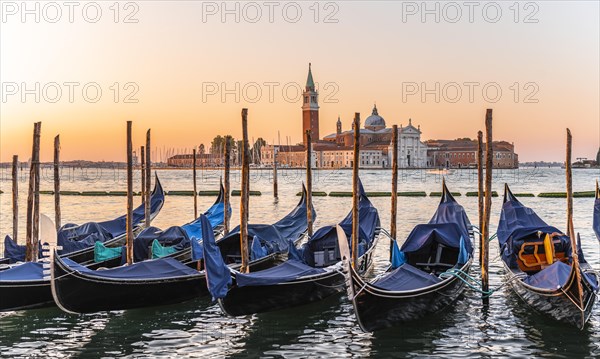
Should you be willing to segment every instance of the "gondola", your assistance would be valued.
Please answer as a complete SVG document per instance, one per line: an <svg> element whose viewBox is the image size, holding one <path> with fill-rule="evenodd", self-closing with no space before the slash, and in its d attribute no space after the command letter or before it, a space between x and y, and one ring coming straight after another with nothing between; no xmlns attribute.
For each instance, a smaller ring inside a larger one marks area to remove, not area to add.
<svg viewBox="0 0 600 359"><path fill-rule="evenodd" d="M250 260L249 264L251 271L256 271L269 268L285 260L290 244L298 243L305 235L307 228L307 205L306 190L303 184L301 198L295 208L283 218L273 224L248 224L248 243L250 254ZM216 242L219 250L226 265L234 269L238 269L241 265L240 234L240 227L236 226L231 232ZM313 207L313 218L316 218L316 213Z"/></svg>
<svg viewBox="0 0 600 359"><path fill-rule="evenodd" d="M193 268L197 268L197 260L194 259L192 253L192 241L200 241L202 238L202 229L200 217L182 226L173 226L163 230L156 227L149 227L144 229L135 237L133 247L134 262L139 262L150 259L155 259L163 257L171 257ZM115 267L115 261L120 262L116 265L124 264L124 257L122 257L123 247L111 248L105 248L103 244L96 243L95 261L98 263L87 267L94 268L98 267L109 268ZM224 197L225 190L221 183L219 193L214 203L203 213L209 220L216 236L223 231L224 225ZM231 206L227 214L231 217Z"/></svg>
<svg viewBox="0 0 600 359"><path fill-rule="evenodd" d="M38 262L16 263L8 269L0 271L0 311L7 311L38 308L55 305L50 288L50 280L48 276L44 277L42 263ZM98 264L94 262L94 240L100 241L105 240L104 245L109 246L121 246L125 240L125 217L121 216L111 221L87 224L75 227L66 225L58 232L58 244L71 248L81 247L81 249L69 252L64 256L74 262L94 268ZM156 217L164 203L164 192L157 176L155 186L151 198L152 218ZM134 219L137 233L141 230L144 217L144 209L143 205L135 209ZM8 239L10 248L9 252L20 257L24 255L25 246L16 246L12 239ZM110 266L118 266L122 260L118 258L113 260ZM109 266L109 262L103 265Z"/></svg>
<svg viewBox="0 0 600 359"><path fill-rule="evenodd" d="M104 270L91 270L72 261L55 256L52 262L52 295L59 308L70 313L86 313L102 311L128 309L182 302L208 293L204 271L198 271L171 257L148 260L121 267ZM274 225L252 225L255 234L280 233L282 242L296 237L307 228L297 223L301 216L306 220L306 203L304 195L296 209ZM232 261L231 265L240 265L237 261L239 250L239 229L236 228L227 236L218 241L228 249L233 241L237 241L238 245L237 251L227 252ZM214 242L214 232L208 218L204 214L200 218L202 241L210 237ZM268 265L275 261L279 252L274 251L252 262L254 266ZM192 254L197 253L197 241L192 241ZM196 261L203 258L202 250L199 256L195 257Z"/></svg>
<svg viewBox="0 0 600 359"><path fill-rule="evenodd" d="M548 225L531 209L522 205L505 184L504 200L498 228L498 238L502 260L508 281L512 289L529 307L545 316L564 323L569 323L580 329L584 327L591 314L598 290L599 278L585 259L579 243L577 246L579 266L574 265L570 238L555 227ZM582 287L582 295L580 300L578 286Z"/></svg>
<svg viewBox="0 0 600 359"><path fill-rule="evenodd" d="M218 299L223 312L232 316L245 315L298 306L320 300L343 290L344 278L341 272L341 266L336 229L336 225L322 227L298 249L290 243L287 261L265 270L244 274L231 269L232 284L224 297ZM377 209L372 204L360 184L359 203L359 223L360 229L359 254L360 272L365 273L372 263L372 257L379 233L380 221ZM339 223L348 237L352 235L352 211ZM207 276L210 285L211 270L207 261ZM216 299L218 293L212 293Z"/></svg>
<svg viewBox="0 0 600 359"><path fill-rule="evenodd" d="M451 305L461 294L465 288L465 282L458 277L468 273L473 260L472 227L462 206L456 202L444 183L441 201L432 219L426 224L420 224L415 227L399 250L394 244L394 253L391 267L382 275L369 282L364 281L357 270L350 263L350 253L343 234L339 236L343 267L346 280L348 297L352 302L359 325L363 331L370 332L398 325L404 322L413 321L438 312Z"/></svg>
<svg viewBox="0 0 600 359"><path fill-rule="evenodd" d="M58 246L62 247L58 253L63 256L65 256L78 263L86 265L92 264L94 259L94 246L96 242L100 241L107 247L113 247L122 246L125 242L126 219L124 215L112 220L101 222L91 222L80 225L69 223L62 226L58 232ZM6 259L13 263L25 260L26 245L18 245L7 235L5 241L4 254ZM151 218L154 219L158 214L163 206L165 198L165 194L157 175L155 178L155 186L152 192L150 201L151 205ZM139 233L142 229L145 216L145 212L144 203L133 210L133 224L135 233ZM42 251L40 250L40 259Z"/></svg>

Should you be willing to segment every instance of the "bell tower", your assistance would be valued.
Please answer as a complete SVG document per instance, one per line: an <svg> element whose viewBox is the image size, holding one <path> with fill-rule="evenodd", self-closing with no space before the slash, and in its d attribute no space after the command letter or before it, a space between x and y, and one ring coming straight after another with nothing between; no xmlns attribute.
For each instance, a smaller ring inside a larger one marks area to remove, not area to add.
<svg viewBox="0 0 600 359"><path fill-rule="evenodd" d="M320 139L319 132L319 118L318 93L315 89L311 68L311 64L309 62L309 70L305 90L302 95L303 103L302 107L303 121L303 142L306 148L307 145L306 131L311 129L311 138L312 142L316 142Z"/></svg>

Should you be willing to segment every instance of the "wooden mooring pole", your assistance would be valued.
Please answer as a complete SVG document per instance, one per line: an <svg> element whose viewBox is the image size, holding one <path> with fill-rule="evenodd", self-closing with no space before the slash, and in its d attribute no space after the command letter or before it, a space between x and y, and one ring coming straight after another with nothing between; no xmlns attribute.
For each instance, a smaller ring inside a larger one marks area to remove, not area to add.
<svg viewBox="0 0 600 359"><path fill-rule="evenodd" d="M57 232L58 232L61 226L61 217L60 194L60 138L58 134L54 140L54 187L55 213L55 224Z"/></svg>
<svg viewBox="0 0 600 359"><path fill-rule="evenodd" d="M306 153L306 191L307 196L306 200L307 208L307 233L309 238L313 236L313 231L312 192L312 149L311 136L312 138L311 130L307 130L306 133L307 144Z"/></svg>
<svg viewBox="0 0 600 359"><path fill-rule="evenodd" d="M35 215L36 208L35 207L36 203L35 196L36 182L39 178L39 172L36 179L36 167L39 163L39 146L41 127L41 122L36 122L34 125L34 129L29 181L28 189L26 231L26 261L37 261L37 256L38 250L37 245L38 233L36 233L39 226L39 223L34 226L34 221L40 217ZM39 194L38 192L37 201L39 206Z"/></svg>
<svg viewBox="0 0 600 359"><path fill-rule="evenodd" d="M577 283L578 305L580 308L584 308L585 304L583 300L583 292L578 254L578 248L574 229L573 218L573 200L572 177L572 136L570 131L567 127L566 162L565 160L566 174L567 209L567 228L570 239L572 252L572 264ZM585 313L582 312L582 322L585 323Z"/></svg>
<svg viewBox="0 0 600 359"><path fill-rule="evenodd" d="M151 130L148 128L146 136L146 158L145 175L146 179L145 188L145 226L146 228L150 227L151 223L151 170Z"/></svg>
<svg viewBox="0 0 600 359"><path fill-rule="evenodd" d="M360 113L355 113L354 122L354 142L353 165L353 174L352 181L353 189L352 212L352 241L351 250L352 264L355 269L358 265L358 251L359 229L359 203L360 197L358 193L359 189L360 141Z"/></svg>
<svg viewBox="0 0 600 359"><path fill-rule="evenodd" d="M390 262L392 259L393 250L394 242L397 237L397 204L398 182L398 126L393 124L392 135L392 182L391 205L390 232L391 239L390 242Z"/></svg>
<svg viewBox="0 0 600 359"><path fill-rule="evenodd" d="M276 151L274 146L273 153L273 192L274 198L278 198L278 183L277 164L277 153L279 149L279 147Z"/></svg>
<svg viewBox="0 0 600 359"><path fill-rule="evenodd" d="M242 170L241 187L240 210L240 221L241 219L240 229L241 267L239 272L248 274L249 270L248 231L247 224L248 226L249 195L248 191L249 187L249 159L248 142L247 119L248 110L244 108L242 111Z"/></svg>
<svg viewBox="0 0 600 359"><path fill-rule="evenodd" d="M133 242L134 238L133 233L132 213L133 209L133 170L132 147L132 121L127 121L127 140L126 144L127 152L127 201L126 224L126 256L127 264L129 265L133 264Z"/></svg>
<svg viewBox="0 0 600 359"><path fill-rule="evenodd" d="M193 151L193 188L194 196L193 194L194 214L194 219L198 218L198 209L197 200L198 196L197 185L196 164L196 148L194 148Z"/></svg>
<svg viewBox="0 0 600 359"><path fill-rule="evenodd" d="M492 109L487 109L485 122L486 134L486 165L485 188L484 213L484 219L482 233L482 239L483 243L482 250L482 263L481 267L482 281L482 290L486 294L489 290L489 236L489 226L491 205L492 191L493 154L492 115ZM489 299L487 295L484 293L484 303L487 303Z"/></svg>
<svg viewBox="0 0 600 359"><path fill-rule="evenodd" d="M12 166L12 207L13 229L13 233L12 238L15 243L19 242L17 239L18 233L18 214L19 210L18 199L18 155L13 155Z"/></svg>
<svg viewBox="0 0 600 359"><path fill-rule="evenodd" d="M144 203L146 198L145 195L146 191L146 187L145 182L146 182L145 167L145 148L144 146L140 146L140 159L141 179L141 193L140 191L141 202Z"/></svg>
<svg viewBox="0 0 600 359"><path fill-rule="evenodd" d="M478 210L479 220L478 225L480 233L479 238L480 238L479 249L479 263L481 267L482 261L482 256L484 245L484 238L482 234L483 229L484 215L484 179L483 166L484 168L483 160L484 162L483 153L483 135L482 131L478 131L478 135L477 137L478 141L477 162L478 189Z"/></svg>
<svg viewBox="0 0 600 359"><path fill-rule="evenodd" d="M225 147L224 170L224 235L228 235L230 228L230 215L229 211L230 207L230 192L231 194L230 185L230 168L231 146L231 142L230 138L226 135Z"/></svg>

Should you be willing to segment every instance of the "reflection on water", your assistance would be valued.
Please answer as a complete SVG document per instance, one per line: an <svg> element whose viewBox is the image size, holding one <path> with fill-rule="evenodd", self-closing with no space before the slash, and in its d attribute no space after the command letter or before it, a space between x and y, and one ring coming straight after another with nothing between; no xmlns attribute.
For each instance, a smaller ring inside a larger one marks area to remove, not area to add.
<svg viewBox="0 0 600 359"><path fill-rule="evenodd" d="M56 308L6 313L0 313L0 357L50 356L55 357L141 356L250 357L379 357L468 356L483 357L502 356L535 357L552 355L562 357L600 357L600 305L596 305L590 321L583 331L563 326L529 310L505 285L490 298L489 307L484 308L478 293L467 291L454 307L424 320L375 333L362 333L356 323L352 308L345 295L332 296L321 302L287 310L233 319L222 315L218 306L205 297L179 305L77 316L63 313ZM303 171L279 171L279 199L275 202L272 195L271 171L252 171L252 189L261 191L264 195L250 198L250 218L252 222L270 223L284 215L296 204L304 175ZM527 169L516 171L495 171L494 190L502 193L503 182L508 182L515 193L564 191L564 172L559 169ZM125 212L125 197L94 197L62 196L63 222L82 222L109 219ZM66 190L121 190L125 189L124 170L76 170L69 174L64 169L62 187ZM399 197L398 239L401 243L415 225L430 220L439 200L433 197ZM575 198L575 230L580 232L587 261L600 269L600 247L591 229L593 198ZM165 206L153 224L163 228L191 221L193 214L192 197L167 196ZM447 180L450 190L463 193L457 199L465 208L472 222L477 222L477 198L463 195L468 191L476 191L476 172L467 170L448 173ZM341 221L350 209L351 198L314 197L317 213L316 227ZM566 206L565 199L547 199L534 197L521 199L548 222L564 229ZM400 171L400 191L440 191L440 175L424 171ZM315 171L314 191L349 191L351 187L351 171ZM0 233L11 233L10 173L2 169L0 187L5 193L0 196ZM166 190L190 190L192 184L191 171L166 170L157 172ZM361 178L367 191L389 191L391 176L387 171L361 170ZM495 289L504 283L496 242L491 243L490 286ZM592 191L598 171L574 170L574 191ZM389 242L382 238L377 249L373 275L380 273L387 265ZM217 189L220 171L200 171L200 190ZM371 200L380 212L382 226L389 228L390 198L376 197ZM495 232L501 205L501 198L493 198L491 232ZM41 195L41 211L53 218L52 196ZM233 225L238 223L239 197L232 197ZM21 185L21 224L25 215L26 186ZM211 197L199 197L199 208L208 208L215 199ZM234 171L231 186L239 189L239 175ZM41 189L51 189L51 175L47 177ZM471 272L476 275L480 269L476 263Z"/></svg>

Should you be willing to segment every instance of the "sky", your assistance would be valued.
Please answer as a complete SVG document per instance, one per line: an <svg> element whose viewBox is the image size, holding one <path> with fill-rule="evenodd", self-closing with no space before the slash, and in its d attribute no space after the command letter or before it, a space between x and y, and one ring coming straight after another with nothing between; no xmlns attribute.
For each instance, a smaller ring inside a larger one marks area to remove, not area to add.
<svg viewBox="0 0 600 359"><path fill-rule="evenodd" d="M263 137L268 143L302 142L300 91L305 84L309 62L320 92L320 136L334 132L338 115L347 130L356 111L364 122L375 102L387 125L412 123L421 126L422 140L473 137L483 128L486 108L494 109L494 139L513 142L521 161L563 161L567 126L573 132L573 157L594 158L600 145L600 52L599 3L595 1L478 2L344 1L247 2L155 1L37 2L1 1L0 42L0 162L9 161L15 153L23 160L30 158L33 122L42 121L42 161L51 161L53 137L60 133L62 160L126 161L126 120L133 121L134 149L144 144L146 130L151 128L153 149L189 149L204 143L208 147L215 135L241 136L241 108L249 108L249 138Z"/></svg>

